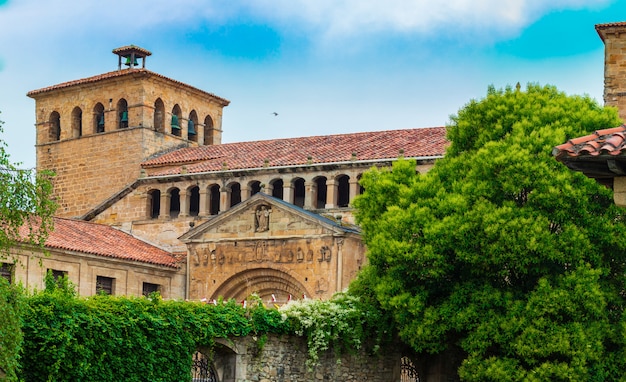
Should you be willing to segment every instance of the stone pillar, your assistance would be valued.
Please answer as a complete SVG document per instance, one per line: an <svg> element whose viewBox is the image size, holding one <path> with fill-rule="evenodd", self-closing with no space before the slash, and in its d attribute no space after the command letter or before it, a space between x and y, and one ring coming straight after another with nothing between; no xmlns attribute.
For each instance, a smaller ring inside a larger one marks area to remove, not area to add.
<svg viewBox="0 0 626 382"><path fill-rule="evenodd" d="M171 195L167 192L163 192L162 191L161 196L161 197L159 219L167 219L170 217L169 213L170 207Z"/></svg>
<svg viewBox="0 0 626 382"><path fill-rule="evenodd" d="M328 179L326 183L326 188L327 190L326 197L325 209L335 208L337 204L337 183L336 179Z"/></svg>
<svg viewBox="0 0 626 382"><path fill-rule="evenodd" d="M305 184L305 194L304 209L310 210L316 208L314 204L316 200L317 195L317 190L316 183L312 181L306 181Z"/></svg>
<svg viewBox="0 0 626 382"><path fill-rule="evenodd" d="M286 202L293 204L294 202L294 189L293 185L290 181L289 183L283 183L283 200Z"/></svg>
<svg viewBox="0 0 626 382"><path fill-rule="evenodd" d="M241 186L240 184L241 200L242 202L250 198L250 189L248 186L248 184L242 184Z"/></svg>
<svg viewBox="0 0 626 382"><path fill-rule="evenodd" d="M336 241L337 253L335 257L337 262L336 267L337 271L336 272L337 281L336 279L336 292L339 292L343 290L343 254L342 250L344 242L344 238L337 238Z"/></svg>
<svg viewBox="0 0 626 382"><path fill-rule="evenodd" d="M622 176L616 176L613 180L614 200L615 204L620 207L626 207L626 177Z"/></svg>
<svg viewBox="0 0 626 382"><path fill-rule="evenodd" d="M184 217L189 216L190 194L187 189L183 189L179 191L180 204L180 208L179 217Z"/></svg>
<svg viewBox="0 0 626 382"><path fill-rule="evenodd" d="M623 58L626 57L626 22L617 22L619 23L602 24L596 25L596 30L605 45L604 80L604 98L605 106L610 106L617 107L620 119L626 120L626 60Z"/></svg>
<svg viewBox="0 0 626 382"><path fill-rule="evenodd" d="M202 185L200 185L199 192L199 217L205 217L209 216L210 211L209 210L210 202L208 190L206 186Z"/></svg>
<svg viewBox="0 0 626 382"><path fill-rule="evenodd" d="M350 178L349 181L349 201L350 205L352 203L359 192L360 186L357 178Z"/></svg>
<svg viewBox="0 0 626 382"><path fill-rule="evenodd" d="M222 187L220 190L220 213L224 212L230 208L230 203L231 189L228 187Z"/></svg>

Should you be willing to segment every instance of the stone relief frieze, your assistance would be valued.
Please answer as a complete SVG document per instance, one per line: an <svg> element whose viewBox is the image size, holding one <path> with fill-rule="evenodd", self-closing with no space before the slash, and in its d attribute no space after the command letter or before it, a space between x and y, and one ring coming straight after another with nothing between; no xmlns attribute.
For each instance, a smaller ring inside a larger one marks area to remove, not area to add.
<svg viewBox="0 0 626 382"><path fill-rule="evenodd" d="M320 263L330 263L333 256L333 251L330 245L316 245L307 241L306 245L303 241L295 242L291 242L287 240L255 240L238 246L231 243L225 244L221 244L212 243L190 247L190 260L193 267L210 267L221 266L225 264L261 263L265 262L286 264L293 263L310 263L316 260ZM318 254L316 258L315 253Z"/></svg>

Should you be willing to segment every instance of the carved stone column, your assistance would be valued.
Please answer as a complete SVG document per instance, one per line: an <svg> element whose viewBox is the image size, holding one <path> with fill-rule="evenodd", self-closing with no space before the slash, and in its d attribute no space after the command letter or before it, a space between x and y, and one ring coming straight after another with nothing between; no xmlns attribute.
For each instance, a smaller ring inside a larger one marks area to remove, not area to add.
<svg viewBox="0 0 626 382"><path fill-rule="evenodd" d="M349 203L351 204L354 200L354 198L358 195L360 187L358 181L357 177L353 178L351 177L349 180Z"/></svg>
<svg viewBox="0 0 626 382"><path fill-rule="evenodd" d="M289 203L293 204L294 202L294 189L293 185L290 181L289 183L284 183L283 186L283 200Z"/></svg>
<svg viewBox="0 0 626 382"><path fill-rule="evenodd" d="M209 196L206 186L202 185L199 188L199 217L205 217L209 216L209 205L210 201L208 196Z"/></svg>
<svg viewBox="0 0 626 382"><path fill-rule="evenodd" d="M306 181L305 184L305 195L304 208L308 210L314 209L317 206L314 206L314 202L316 201L317 197L317 186L315 182L311 181Z"/></svg>
<svg viewBox="0 0 626 382"><path fill-rule="evenodd" d="M240 184L240 190L241 200L242 202L249 198L250 198L250 189L247 184Z"/></svg>
<svg viewBox="0 0 626 382"><path fill-rule="evenodd" d="M220 213L221 213L229 209L230 207L231 189L228 187L222 187L220 190Z"/></svg>
<svg viewBox="0 0 626 382"><path fill-rule="evenodd" d="M179 217L184 217L189 216L190 194L187 189L181 189L179 193L180 201L180 208Z"/></svg>
<svg viewBox="0 0 626 382"><path fill-rule="evenodd" d="M325 207L326 209L335 208L337 203L337 181L334 179L328 179L326 183L326 188L327 190Z"/></svg>
<svg viewBox="0 0 626 382"><path fill-rule="evenodd" d="M167 219L171 216L169 215L170 205L171 195L167 192L162 192L161 195L160 208L159 219Z"/></svg>

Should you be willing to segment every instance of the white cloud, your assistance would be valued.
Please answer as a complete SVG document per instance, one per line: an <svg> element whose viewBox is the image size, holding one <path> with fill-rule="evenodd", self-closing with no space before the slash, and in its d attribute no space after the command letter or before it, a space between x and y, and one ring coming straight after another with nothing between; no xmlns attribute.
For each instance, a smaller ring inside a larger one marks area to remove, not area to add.
<svg viewBox="0 0 626 382"><path fill-rule="evenodd" d="M343 36L350 37L358 34L385 33L448 34L452 35L497 34L509 35L515 33L544 14L554 10L587 8L598 7L607 4L610 0L468 0L448 0L442 1L422 0L269 0L257 0L250 2L255 11L276 22L294 25L305 25L318 32L324 39L335 39Z"/></svg>

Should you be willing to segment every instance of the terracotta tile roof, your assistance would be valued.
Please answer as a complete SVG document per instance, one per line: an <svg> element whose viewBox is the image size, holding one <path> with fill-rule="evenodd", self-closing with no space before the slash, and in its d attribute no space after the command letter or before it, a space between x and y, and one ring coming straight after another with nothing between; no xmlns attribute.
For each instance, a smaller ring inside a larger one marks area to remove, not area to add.
<svg viewBox="0 0 626 382"><path fill-rule="evenodd" d="M174 268L178 268L178 260L168 252L152 245L124 232L106 225L77 220L54 217L54 230L50 234L45 244L47 248L80 252L105 257L147 263ZM28 227L23 226L20 232L24 238L28 233Z"/></svg>
<svg viewBox="0 0 626 382"><path fill-rule="evenodd" d="M141 167L152 170L149 175L173 175L181 173L196 173L229 170L331 163L396 159L402 151L405 158L437 158L443 156L448 144L445 127L433 127L429 128L409 129L291 138L244 142L185 148L170 152L144 162ZM161 170L157 167L168 167Z"/></svg>
<svg viewBox="0 0 626 382"><path fill-rule="evenodd" d="M626 22L612 22L614 23L609 23L599 24L595 25L595 28L602 41L605 41L605 36L603 32L612 28L617 28L621 29L626 26Z"/></svg>
<svg viewBox="0 0 626 382"><path fill-rule="evenodd" d="M581 157L614 156L620 155L624 152L626 140L626 124L618 127L607 129L597 131L593 134L573 139L571 139L567 142L558 146L553 149L553 154L559 161L566 158Z"/></svg>
<svg viewBox="0 0 626 382"><path fill-rule="evenodd" d="M117 70L86 78L66 82L34 90L28 92L27 95L32 98L37 95L48 92L71 87L81 85L95 83L107 79L129 76L135 76L139 75L152 76L164 79L178 85L182 85L190 89L194 89L209 96L213 97L220 101L224 106L228 105L230 101L215 95L176 80L171 79L160 74L142 68L140 69L127 69Z"/></svg>
<svg viewBox="0 0 626 382"><path fill-rule="evenodd" d="M133 45L127 45L129 46L125 46L118 48L112 50L112 53L120 55L133 52L134 51L139 52L145 55L145 56L149 56L153 53L143 48Z"/></svg>

